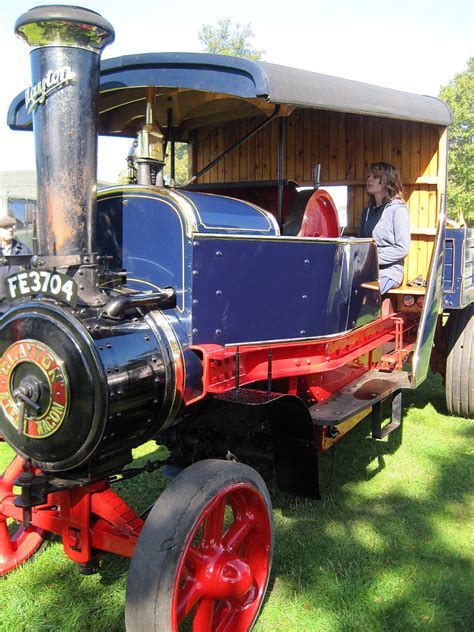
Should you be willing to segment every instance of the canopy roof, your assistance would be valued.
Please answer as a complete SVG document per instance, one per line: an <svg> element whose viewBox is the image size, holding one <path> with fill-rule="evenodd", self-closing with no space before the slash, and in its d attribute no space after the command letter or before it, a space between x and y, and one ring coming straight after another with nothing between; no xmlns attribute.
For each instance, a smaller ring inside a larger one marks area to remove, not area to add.
<svg viewBox="0 0 474 632"><path fill-rule="evenodd" d="M166 127L170 108L177 140L186 140L193 129L227 120L236 120L261 114L269 115L280 105L280 115L288 114L295 108L323 109L436 124L446 126L452 123L452 115L447 105L434 97L418 95L307 71L237 57L199 53L147 53L102 60L99 129L100 134L124 136L134 136L144 123L146 96L145 87L155 86L155 113L160 124ZM31 129L31 115L26 112L23 92L14 99L9 109L7 123L13 129Z"/></svg>

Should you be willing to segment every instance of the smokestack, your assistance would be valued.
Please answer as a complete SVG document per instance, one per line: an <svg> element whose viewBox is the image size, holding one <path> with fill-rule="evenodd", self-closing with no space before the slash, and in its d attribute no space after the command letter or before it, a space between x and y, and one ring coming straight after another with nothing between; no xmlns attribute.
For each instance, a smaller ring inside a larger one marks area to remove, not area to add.
<svg viewBox="0 0 474 632"><path fill-rule="evenodd" d="M46 256L57 255L78 255L93 251L97 177L97 126L100 68L100 55L103 48L114 40L114 30L110 23L97 13L84 8L62 5L52 5L33 8L18 19L15 25L15 33L31 47L32 86L25 91L26 107L32 114L36 153L39 219L38 224L39 254Z"/></svg>

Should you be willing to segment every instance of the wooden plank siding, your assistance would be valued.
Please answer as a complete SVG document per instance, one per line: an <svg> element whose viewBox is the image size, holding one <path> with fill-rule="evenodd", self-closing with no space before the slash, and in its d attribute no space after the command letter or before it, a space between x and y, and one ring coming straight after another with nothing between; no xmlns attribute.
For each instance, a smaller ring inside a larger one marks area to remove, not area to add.
<svg viewBox="0 0 474 632"><path fill-rule="evenodd" d="M394 164L400 171L411 219L412 233L412 247L405 266L405 281L421 274L426 277L433 244L438 211L439 193L444 190L445 154L444 128L435 125L320 110L295 109L286 119L287 128L283 166L285 179L294 180L301 185L312 185L312 168L317 164L321 165L321 185L346 185L348 189L347 222L346 234L357 234L361 210L366 203L365 180L368 166L371 162L383 160ZM277 180L278 123L276 119L252 138L228 155L224 160L198 179L198 183L215 183ZM194 132L191 138L193 150L193 167L195 173L262 122L264 117L255 117L250 119L220 124Z"/></svg>

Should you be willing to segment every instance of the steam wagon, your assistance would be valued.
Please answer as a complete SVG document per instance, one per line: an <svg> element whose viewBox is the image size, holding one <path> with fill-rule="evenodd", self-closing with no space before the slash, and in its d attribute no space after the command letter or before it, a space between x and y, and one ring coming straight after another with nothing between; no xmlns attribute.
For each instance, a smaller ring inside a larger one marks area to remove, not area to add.
<svg viewBox="0 0 474 632"><path fill-rule="evenodd" d="M32 86L12 101L7 120L12 129L34 129L38 178L38 204L32 255L3 256L0 264L17 267L6 279L0 310L0 435L17 454L0 479L0 576L11 572L36 552L49 532L61 536L66 556L89 570L100 551L131 557L125 612L127 630L177 631L192 623L193 630L249 631L258 617L269 579L273 547L272 506L264 480L275 478L281 491L318 499L318 453L331 449L361 420L371 414L374 440L401 428L403 390L417 388L431 367L445 376L448 411L472 417L474 400L472 365L473 345L472 235L466 227L446 228L445 207L447 129L452 115L441 101L275 65L208 54L163 53L127 56L100 62L101 50L115 38L112 26L98 14L78 7L56 5L33 8L18 19L15 32L31 47ZM380 159L394 163L403 176L411 218L412 244L402 285L381 301L375 242L356 237L368 163ZM176 475L148 513L140 516L113 491L114 481L167 465ZM128 137L134 142L128 158L128 183L96 190L97 134ZM151 440L168 447L168 458L131 468L132 449ZM175 143L189 143L189 183L174 187ZM343 233L332 197L320 186L347 186L348 221ZM382 403L390 406L391 419L382 426ZM166 155L172 164L166 181L162 174Z"/></svg>

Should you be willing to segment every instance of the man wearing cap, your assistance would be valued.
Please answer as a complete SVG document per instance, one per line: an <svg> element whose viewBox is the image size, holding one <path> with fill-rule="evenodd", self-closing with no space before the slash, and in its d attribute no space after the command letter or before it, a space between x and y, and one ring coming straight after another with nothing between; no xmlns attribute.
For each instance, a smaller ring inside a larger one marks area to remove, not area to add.
<svg viewBox="0 0 474 632"><path fill-rule="evenodd" d="M14 229L16 225L16 220L9 216L2 216L0 219L0 257L12 255L22 255L31 254L31 250L24 244L14 238ZM8 265L4 266L0 265L0 301L5 298L5 292L4 281L7 276L20 270L19 266L14 266Z"/></svg>

